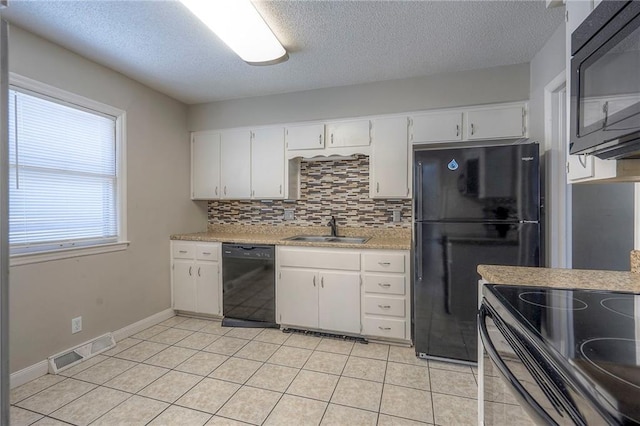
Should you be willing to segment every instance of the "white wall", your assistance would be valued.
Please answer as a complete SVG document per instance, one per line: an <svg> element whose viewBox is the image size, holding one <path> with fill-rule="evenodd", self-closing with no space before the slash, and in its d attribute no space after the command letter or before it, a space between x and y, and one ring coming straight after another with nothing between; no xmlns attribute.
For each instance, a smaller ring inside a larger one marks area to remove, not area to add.
<svg viewBox="0 0 640 426"><path fill-rule="evenodd" d="M169 234L206 230L205 204L198 205L189 200L189 142L186 121L187 107L181 103L21 29L13 26L10 31L9 50L10 71L127 111L127 214L129 247L126 251L13 267L10 271L10 359L12 372L36 363L53 354L106 332L116 330L170 307ZM82 315L84 331L71 336L71 318Z"/></svg>
<svg viewBox="0 0 640 426"><path fill-rule="evenodd" d="M355 85L312 90L308 91L224 101L190 106L188 113L188 128L193 131L237 127L249 125L260 125L382 114L480 104L526 100L529 96L529 64L520 64L493 68Z"/></svg>

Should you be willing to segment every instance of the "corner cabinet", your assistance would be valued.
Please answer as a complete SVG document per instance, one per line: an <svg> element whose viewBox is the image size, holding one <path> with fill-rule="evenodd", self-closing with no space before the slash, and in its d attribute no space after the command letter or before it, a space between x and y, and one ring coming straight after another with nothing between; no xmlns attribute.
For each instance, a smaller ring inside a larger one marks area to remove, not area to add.
<svg viewBox="0 0 640 426"><path fill-rule="evenodd" d="M381 198L385 199L394 198L401 199L410 197L411 168L409 166L411 159L408 142L408 117L392 117L372 120L372 150L370 158L370 198Z"/></svg>
<svg viewBox="0 0 640 426"><path fill-rule="evenodd" d="M208 131L193 133L191 136L191 199L196 200L219 198L220 178L220 133Z"/></svg>
<svg viewBox="0 0 640 426"><path fill-rule="evenodd" d="M206 243L187 241L171 241L171 273L172 295L172 307L176 310L218 316L222 316L222 295L220 258L221 260L221 243Z"/></svg>

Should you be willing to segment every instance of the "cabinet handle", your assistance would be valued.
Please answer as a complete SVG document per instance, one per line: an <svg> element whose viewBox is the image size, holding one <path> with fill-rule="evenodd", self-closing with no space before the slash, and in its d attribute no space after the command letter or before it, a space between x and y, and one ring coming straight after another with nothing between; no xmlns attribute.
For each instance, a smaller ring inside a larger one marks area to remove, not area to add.
<svg viewBox="0 0 640 426"><path fill-rule="evenodd" d="M218 193L218 188L216 185L215 190L215 194L217 197Z"/></svg>
<svg viewBox="0 0 640 426"><path fill-rule="evenodd" d="M225 184L224 189L224 195L228 194L227 193L227 187Z"/></svg>
<svg viewBox="0 0 640 426"><path fill-rule="evenodd" d="M316 284L316 278L314 275L313 280L313 285L315 288Z"/></svg>
<svg viewBox="0 0 640 426"><path fill-rule="evenodd" d="M282 185L280 185L279 188L279 194L282 194Z"/></svg>
<svg viewBox="0 0 640 426"><path fill-rule="evenodd" d="M179 250L179 253L184 254L188 253L187 252L186 250Z"/></svg>
<svg viewBox="0 0 640 426"><path fill-rule="evenodd" d="M190 265L189 270L189 276L192 276L192 268Z"/></svg>
<svg viewBox="0 0 640 426"><path fill-rule="evenodd" d="M388 331L392 329L389 327L385 327L379 326L378 328L381 330Z"/></svg>
<svg viewBox="0 0 640 426"><path fill-rule="evenodd" d="M201 277L200 271L201 269L199 266L198 270L197 275L198 273L198 277Z"/></svg>
<svg viewBox="0 0 640 426"><path fill-rule="evenodd" d="M376 182L376 192L379 193L379 182Z"/></svg>
<svg viewBox="0 0 640 426"><path fill-rule="evenodd" d="M255 196L255 190L252 190L252 196Z"/></svg>
<svg viewBox="0 0 640 426"><path fill-rule="evenodd" d="M319 144L322 145L322 135L319 135Z"/></svg>
<svg viewBox="0 0 640 426"><path fill-rule="evenodd" d="M456 137L459 137L460 133L460 127L457 123L456 128Z"/></svg>
<svg viewBox="0 0 640 426"><path fill-rule="evenodd" d="M379 265L384 266L388 266L392 263L388 262L378 262Z"/></svg>
<svg viewBox="0 0 640 426"><path fill-rule="evenodd" d="M324 277L321 277L321 287L324 288L324 282L323 284L324 280Z"/></svg>
<svg viewBox="0 0 640 426"><path fill-rule="evenodd" d="M388 288L392 285L389 283L378 283L379 286L384 288Z"/></svg>
<svg viewBox="0 0 640 426"><path fill-rule="evenodd" d="M389 305L382 305L378 304L379 308L384 309L389 309L392 307Z"/></svg>
<svg viewBox="0 0 640 426"><path fill-rule="evenodd" d="M471 135L474 135L474 125L475 124L471 123Z"/></svg>
<svg viewBox="0 0 640 426"><path fill-rule="evenodd" d="M334 144L334 135L332 132L331 137L331 144Z"/></svg>
<svg viewBox="0 0 640 426"><path fill-rule="evenodd" d="M206 255L211 255L211 253L209 252L204 252L201 254Z"/></svg>

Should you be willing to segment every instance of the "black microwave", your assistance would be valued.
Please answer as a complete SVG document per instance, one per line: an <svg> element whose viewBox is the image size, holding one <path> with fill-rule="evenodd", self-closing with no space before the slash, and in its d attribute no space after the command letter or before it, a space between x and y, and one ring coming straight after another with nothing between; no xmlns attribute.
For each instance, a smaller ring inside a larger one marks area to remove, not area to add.
<svg viewBox="0 0 640 426"><path fill-rule="evenodd" d="M600 3L580 26L571 35L571 51L570 154L592 154L603 159L619 159L640 158L640 1L605 1Z"/></svg>

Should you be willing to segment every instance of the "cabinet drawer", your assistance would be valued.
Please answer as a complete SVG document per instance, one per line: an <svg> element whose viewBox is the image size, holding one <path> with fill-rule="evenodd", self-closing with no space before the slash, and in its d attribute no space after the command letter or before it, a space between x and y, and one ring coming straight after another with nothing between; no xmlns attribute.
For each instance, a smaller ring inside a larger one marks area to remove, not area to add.
<svg viewBox="0 0 640 426"><path fill-rule="evenodd" d="M394 275L372 274L364 274L363 278L365 290L368 293L378 293L402 295L405 295L405 275Z"/></svg>
<svg viewBox="0 0 640 426"><path fill-rule="evenodd" d="M215 261L219 260L219 250L220 244L196 244L196 260L204 260Z"/></svg>
<svg viewBox="0 0 640 426"><path fill-rule="evenodd" d="M388 319L378 319L365 317L363 321L363 331L365 335L376 336L398 339L406 339L405 331L406 329L404 320Z"/></svg>
<svg viewBox="0 0 640 426"><path fill-rule="evenodd" d="M312 268L321 269L347 270L360 271L360 253L355 251L336 249L331 250L305 249L280 248L277 253L277 259L280 265L286 267Z"/></svg>
<svg viewBox="0 0 640 426"><path fill-rule="evenodd" d="M195 259L195 244L190 242L178 243L174 242L171 244L172 250L172 257L179 259Z"/></svg>
<svg viewBox="0 0 640 426"><path fill-rule="evenodd" d="M380 272L386 272L405 273L405 253L365 253L363 256L364 267L365 271Z"/></svg>
<svg viewBox="0 0 640 426"><path fill-rule="evenodd" d="M405 298L380 297L367 295L365 297L365 312L366 314L405 317Z"/></svg>

